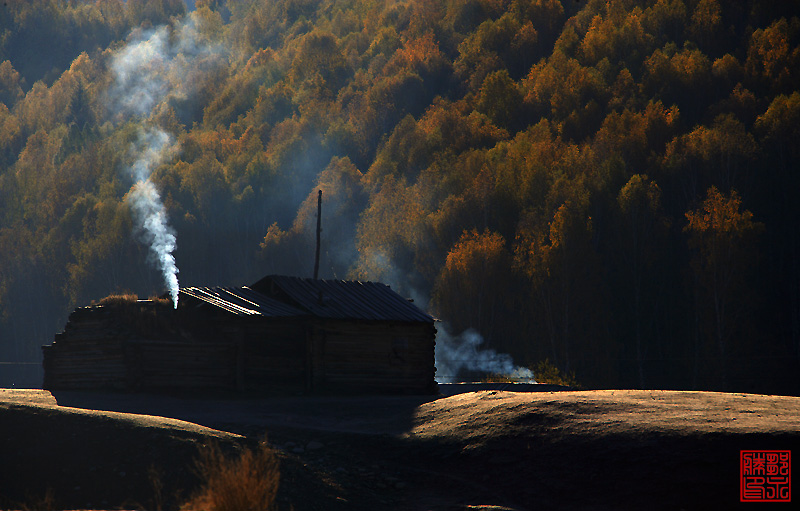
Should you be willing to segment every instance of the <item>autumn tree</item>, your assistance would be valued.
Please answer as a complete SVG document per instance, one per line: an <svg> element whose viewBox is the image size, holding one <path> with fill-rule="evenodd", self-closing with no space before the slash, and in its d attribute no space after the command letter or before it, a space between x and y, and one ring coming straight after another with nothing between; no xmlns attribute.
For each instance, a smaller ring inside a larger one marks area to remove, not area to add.
<svg viewBox="0 0 800 511"><path fill-rule="evenodd" d="M668 221L664 215L661 204L661 191L657 184L644 175L637 174L632 176L626 185L620 190L617 200L620 216L621 235L619 252L624 275L624 288L628 294L626 301L629 305L629 315L622 321L632 329L633 344L640 388L646 388L645 362L648 357L654 335L652 319L657 308L662 305L659 299L659 290L654 287L656 265L665 240Z"/></svg>
<svg viewBox="0 0 800 511"><path fill-rule="evenodd" d="M755 123L755 132L763 149L765 167L770 169L769 173L758 181L754 191L760 196L760 202L775 204L776 208L766 208L764 221L770 228L766 231L767 245L778 248L770 266L774 271L775 287L780 291L774 296L784 296L774 305L780 322L787 323L791 347L796 359L800 361L800 239L795 235L800 224L800 207L794 193L800 186L800 174L797 169L800 158L800 146L796 142L800 137L800 92L795 91L790 95L778 95Z"/></svg>
<svg viewBox="0 0 800 511"><path fill-rule="evenodd" d="M592 243L592 220L589 214L589 197L586 189L573 182L575 189L562 192L568 197L554 212L548 222L541 226L534 215L530 215L521 226L515 243L514 266L527 278L534 301L528 304L531 313L540 323L532 325L532 331L538 331L547 350L538 352L540 360L547 357L561 370L568 373L574 371L590 381L600 381L613 369L604 363L614 350L611 344L604 344L598 321L602 321L602 300L598 285L598 259Z"/></svg>
<svg viewBox="0 0 800 511"><path fill-rule="evenodd" d="M769 27L757 29L753 32L747 52L745 67L748 73L759 85L780 93L788 92L795 89L798 78L798 70L800 63L800 18L794 17L789 20L782 18L773 22Z"/></svg>
<svg viewBox="0 0 800 511"><path fill-rule="evenodd" d="M684 228L692 254L691 266L696 292L699 298L696 302L706 335L715 348L719 373L719 383L723 389L728 387L728 366L737 338L733 335L745 322L755 298L747 285L757 256L757 236L764 228L763 224L753 220L753 214L748 210L741 211L741 198L735 190L726 196L713 186L708 189L707 196L699 207L686 213L688 225Z"/></svg>
<svg viewBox="0 0 800 511"><path fill-rule="evenodd" d="M519 128L519 115L522 104L522 96L516 84L510 77L507 71L501 70L487 76L481 87L478 98L477 110L484 113L492 119L496 125L509 129Z"/></svg>
<svg viewBox="0 0 800 511"><path fill-rule="evenodd" d="M698 125L690 132L675 138L666 147L665 156L666 164L682 179L687 202L695 197L703 190L712 185L727 191L750 184L753 170L750 164L756 156L757 146L753 136L748 132L743 124L731 114L719 115L710 126Z"/></svg>
<svg viewBox="0 0 800 511"><path fill-rule="evenodd" d="M313 93L322 98L333 98L343 85L346 75L349 71L347 64L339 48L336 38L331 33L313 32L304 37L297 53L293 60L288 75L291 84L296 88L309 88Z"/></svg>
<svg viewBox="0 0 800 511"><path fill-rule="evenodd" d="M457 333L472 327L482 334L485 340L484 346L505 351L509 350L508 339L503 339L509 320L507 313L511 308L512 275L510 274L511 256L506 247L505 239L497 233L486 230L482 232L474 230L464 232L459 240L449 252L441 272L436 281L432 301L432 305L440 316L447 319Z"/></svg>

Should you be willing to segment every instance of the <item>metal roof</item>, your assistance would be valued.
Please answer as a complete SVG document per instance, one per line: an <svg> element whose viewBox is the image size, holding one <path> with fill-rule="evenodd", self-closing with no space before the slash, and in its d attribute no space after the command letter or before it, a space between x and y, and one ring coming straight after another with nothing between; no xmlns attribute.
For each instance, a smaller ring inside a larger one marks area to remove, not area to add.
<svg viewBox="0 0 800 511"><path fill-rule="evenodd" d="M231 313L244 316L289 317L307 315L307 313L292 306L264 295L245 286L246 287L192 287L180 288L179 292L184 295L189 296L220 308Z"/></svg>
<svg viewBox="0 0 800 511"><path fill-rule="evenodd" d="M386 321L419 322L433 323L433 318L382 283L370 282L313 279L273 275L262 279L251 287L274 298L284 301L288 298L294 305L318 317L336 319L352 319Z"/></svg>

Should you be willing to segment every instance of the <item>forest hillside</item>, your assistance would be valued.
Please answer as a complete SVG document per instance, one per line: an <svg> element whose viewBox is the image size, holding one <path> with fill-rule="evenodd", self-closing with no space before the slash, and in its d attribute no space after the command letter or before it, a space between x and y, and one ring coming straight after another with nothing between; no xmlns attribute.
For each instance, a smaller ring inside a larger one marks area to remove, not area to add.
<svg viewBox="0 0 800 511"><path fill-rule="evenodd" d="M484 347L512 355L519 365L554 367L588 387L703 389L784 393L800 393L800 201L792 194L800 192L800 22L795 2L692 0L269 0L196 0L190 10L182 0L9 0L0 4L0 361L36 362L72 309L115 292L160 295L179 285L245 285L271 273L312 276L317 189L324 190L321 277L380 280L429 309L453 336L471 328L483 336Z"/></svg>

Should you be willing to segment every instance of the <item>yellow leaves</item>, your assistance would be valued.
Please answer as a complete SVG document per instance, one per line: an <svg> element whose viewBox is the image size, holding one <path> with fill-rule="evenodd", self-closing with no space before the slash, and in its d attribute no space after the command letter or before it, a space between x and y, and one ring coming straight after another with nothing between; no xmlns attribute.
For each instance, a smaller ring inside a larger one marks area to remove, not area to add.
<svg viewBox="0 0 800 511"><path fill-rule="evenodd" d="M617 198L617 202L621 211L633 220L637 220L639 216L649 214L654 215L659 213L661 206L660 202L661 192L657 184L649 180L648 175L634 174L621 190Z"/></svg>
<svg viewBox="0 0 800 511"><path fill-rule="evenodd" d="M757 30L753 33L747 53L745 67L750 75L767 81L774 89L779 90L796 85L797 70L800 65L800 48L797 44L800 31L800 20L796 17L789 21L783 18L774 22L767 28Z"/></svg>
<svg viewBox="0 0 800 511"><path fill-rule="evenodd" d="M675 54L670 61L673 70L686 85L697 85L703 83L708 77L710 70L710 63L708 57L698 50L691 50L686 49Z"/></svg>
<svg viewBox="0 0 800 511"><path fill-rule="evenodd" d="M724 79L730 83L736 83L743 74L744 70L737 58L729 53L727 53L713 62L712 67L712 73L715 77L719 77Z"/></svg>
<svg viewBox="0 0 800 511"><path fill-rule="evenodd" d="M245 65L244 72L253 72L256 67L263 66L276 59L275 51L271 48L264 48L257 51L252 55Z"/></svg>
<svg viewBox="0 0 800 511"><path fill-rule="evenodd" d="M749 308L741 306L753 299L747 286L748 276L752 274L753 264L758 254L756 242L757 235L764 229L764 225L753 221L753 214L748 210L740 211L741 199L737 192L733 191L727 196L713 186L708 189L706 198L699 207L686 213L688 223L684 228L692 254L691 267L699 287L697 291L707 293L697 301L707 306L699 307L697 311L706 316L708 333L716 342L722 365L724 385L725 353L729 336L750 312Z"/></svg>
<svg viewBox="0 0 800 511"><path fill-rule="evenodd" d="M475 275L479 271L485 271L508 258L505 246L505 240L499 233L495 233L485 230L480 234L475 228L470 231L464 231L460 239L448 253L444 268L445 272L459 274L459 278L467 278L471 275Z"/></svg>
<svg viewBox="0 0 800 511"><path fill-rule="evenodd" d="M682 165L691 164L693 159L702 160L707 166L704 171L712 171L716 170L726 186L733 185L736 178L735 174L739 169L741 162L751 159L756 155L758 148L753 136L747 132L743 124L731 114L719 115L710 127L701 125L696 127L693 131L675 139L667 146L666 159L673 164L678 162Z"/></svg>
<svg viewBox="0 0 800 511"><path fill-rule="evenodd" d="M438 313L443 314L458 331L471 327L475 328L490 339L502 330L501 317L506 312L510 297L508 293L511 275L511 257L506 248L506 242L501 234L486 229L481 232L475 229L469 231L464 231L459 240L450 250L436 281L433 301Z"/></svg>
<svg viewBox="0 0 800 511"><path fill-rule="evenodd" d="M632 9L627 13L620 9L615 9L607 13L605 17L599 14L594 16L584 37L580 44L579 49L585 63L595 64L604 58L612 60L629 58L633 55L645 50L651 46L653 37L646 32L642 24L643 20L643 14L641 9L637 7Z"/></svg>
<svg viewBox="0 0 800 511"><path fill-rule="evenodd" d="M428 32L419 37L407 39L403 42L402 47L398 49L391 58L384 69L383 74L389 76L399 73L403 70L413 71L423 76L435 75L441 72L448 64L448 59L440 49L438 42L433 32Z"/></svg>
<svg viewBox="0 0 800 511"><path fill-rule="evenodd" d="M523 89L526 93L525 99L526 103L545 108L553 119L562 119L577 110L581 110L592 99L599 96L605 88L602 78L596 69L582 66L576 59L567 57L563 52L556 50L548 59L533 66L527 76L523 81Z"/></svg>
<svg viewBox="0 0 800 511"><path fill-rule="evenodd" d="M289 233L280 229L277 222L270 225L263 239L260 244L260 248L263 250L268 250L274 246L279 246L289 238Z"/></svg>
<svg viewBox="0 0 800 511"><path fill-rule="evenodd" d="M777 96L772 102L764 114L758 117L755 124L756 129L769 138L775 140L786 139L787 144L791 143L788 137L795 136L800 128L800 92L795 91L790 96L782 95Z"/></svg>
<svg viewBox="0 0 800 511"><path fill-rule="evenodd" d="M735 190L728 196L721 193L716 187L712 186L707 193L707 197L698 209L686 212L688 224L683 230L690 234L690 242L697 248L709 248L702 246L704 240L714 239L731 243L763 228L763 225L753 221L753 215L749 210L739 211L741 204L741 198Z"/></svg>
<svg viewBox="0 0 800 511"><path fill-rule="evenodd" d="M408 186L404 180L397 180L388 176L384 180L379 192L371 197L370 204L363 214L358 230L359 245L381 247L384 252L390 254L404 246L416 246L421 240L422 230L418 228L421 224L424 217L424 210L417 200L417 195L412 187Z"/></svg>
<svg viewBox="0 0 800 511"><path fill-rule="evenodd" d="M653 152L662 150L667 140L673 136L679 116L678 108L674 105L667 109L660 101L654 102L650 101L644 110L639 112L626 109L619 113L613 112L606 117L601 127L595 135L595 145L601 158L607 158L615 154L620 154L631 168L640 168L647 164L649 158Z"/></svg>
<svg viewBox="0 0 800 511"><path fill-rule="evenodd" d="M569 189L564 192L568 197L554 209L549 221L545 213L540 217L529 213L520 223L515 242L514 266L535 283L541 283L542 279L549 278L557 271L570 271L566 267L591 256L593 250L589 244L593 227L588 210L590 204L588 194L578 183L564 184Z"/></svg>
<svg viewBox="0 0 800 511"><path fill-rule="evenodd" d="M720 30L721 22L721 8L717 0L700 0L691 17L691 22L688 28L688 32L695 40L705 42L709 40L713 34Z"/></svg>
<svg viewBox="0 0 800 511"><path fill-rule="evenodd" d="M337 38L333 34L319 30L315 30L303 36L299 48L292 61L288 75L289 81L294 88L298 89L302 87L317 97L325 100L332 99L344 83L345 76L349 71L348 64L339 46Z"/></svg>

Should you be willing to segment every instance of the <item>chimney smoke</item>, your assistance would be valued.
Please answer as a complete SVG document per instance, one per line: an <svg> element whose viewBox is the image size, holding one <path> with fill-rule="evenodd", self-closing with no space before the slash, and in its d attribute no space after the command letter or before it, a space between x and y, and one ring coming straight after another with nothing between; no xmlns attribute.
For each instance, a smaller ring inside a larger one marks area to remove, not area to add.
<svg viewBox="0 0 800 511"><path fill-rule="evenodd" d="M155 264L160 270L172 299L174 308L177 308L179 286L177 276L178 270L173 253L176 247L176 238L173 230L168 224L167 214L159 193L150 178L153 169L163 162L174 149L171 136L159 128L152 127L140 135L139 141L132 145L131 151L137 158L131 168L135 182L125 199L131 206L139 231L139 239L150 247L150 256L148 260Z"/></svg>
<svg viewBox="0 0 800 511"><path fill-rule="evenodd" d="M155 264L162 274L175 308L178 303L178 270L173 252L176 248L176 235L168 223L167 213L158 191L150 178L153 170L177 153L178 147L172 136L149 120L156 109L168 103L172 106L189 99L198 85L203 83L206 73L223 61L224 52L222 47L211 43L201 35L197 28L200 18L193 12L184 19L174 22L172 27L162 26L152 30L134 32L127 45L115 53L109 65L115 79L107 94L107 102L111 114L117 121L124 122L137 118L141 121L138 138L131 146L130 155L133 161L130 167L133 185L126 197L134 214L140 240L150 247L149 262Z"/></svg>

